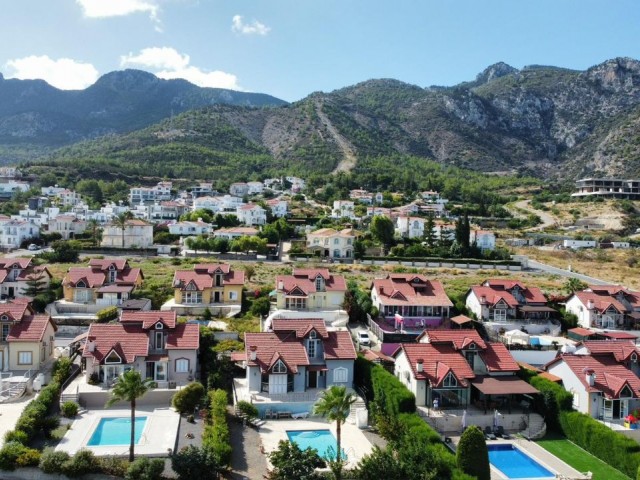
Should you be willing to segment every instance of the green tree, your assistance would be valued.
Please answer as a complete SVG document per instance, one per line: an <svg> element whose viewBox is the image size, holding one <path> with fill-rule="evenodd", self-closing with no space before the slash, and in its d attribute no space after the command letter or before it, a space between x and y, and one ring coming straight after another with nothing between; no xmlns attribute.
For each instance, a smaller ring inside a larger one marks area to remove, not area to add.
<svg viewBox="0 0 640 480"><path fill-rule="evenodd" d="M297 444L282 440L278 443L278 448L269 455L269 459L274 468L266 477L270 480L320 480L321 478L315 471L316 468L324 468L326 465L315 449L308 448L304 450L300 449Z"/></svg>
<svg viewBox="0 0 640 480"><path fill-rule="evenodd" d="M204 447L200 448L189 444L171 457L172 469L177 473L180 480L189 480L215 478L219 478L220 474L224 469L219 459L211 448Z"/></svg>
<svg viewBox="0 0 640 480"><path fill-rule="evenodd" d="M93 246L97 246L99 241L101 240L101 227L99 222L95 219L90 219L87 223L87 227L90 232Z"/></svg>
<svg viewBox="0 0 640 480"><path fill-rule="evenodd" d="M326 418L331 422L336 421L336 437L337 443L336 462L341 463L341 426L346 420L350 412L351 406L356 400L355 394L346 391L346 387L333 385L329 389L322 392L319 399L314 406L314 413ZM337 480L341 479L341 471L337 475Z"/></svg>
<svg viewBox="0 0 640 480"><path fill-rule="evenodd" d="M250 264L246 264L243 268L246 280L250 282L252 278L255 274L255 268L254 266Z"/></svg>
<svg viewBox="0 0 640 480"><path fill-rule="evenodd" d="M374 238L378 240L382 245L384 254L386 254L388 250L393 244L394 240L395 228L392 220L385 216L377 215L371 220L370 230Z"/></svg>
<svg viewBox="0 0 640 480"><path fill-rule="evenodd" d="M426 243L429 248L433 248L436 242L435 231L435 223L433 215L428 215L425 223L424 234L424 239Z"/></svg>
<svg viewBox="0 0 640 480"><path fill-rule="evenodd" d="M483 434L479 427L475 426L470 426L463 432L458 445L456 453L458 467L466 474L477 477L480 480L490 480L491 476L487 445Z"/></svg>
<svg viewBox="0 0 640 480"><path fill-rule="evenodd" d="M586 283L574 277L572 277L567 279L563 285L564 290L570 295L578 291L584 290L589 287Z"/></svg>
<svg viewBox="0 0 640 480"><path fill-rule="evenodd" d="M125 232L128 222L132 219L133 215L130 211L128 211L118 215L112 219L112 224L117 227L121 229L122 241L121 248L125 248Z"/></svg>
<svg viewBox="0 0 640 480"><path fill-rule="evenodd" d="M116 382L111 392L111 396L107 402L105 407L109 407L120 401L125 401L130 403L131 413L131 429L129 455L129 462L134 462L135 430L135 420L136 400L146 394L151 387L152 379L147 379L143 380L139 372L132 369L125 372L117 378Z"/></svg>

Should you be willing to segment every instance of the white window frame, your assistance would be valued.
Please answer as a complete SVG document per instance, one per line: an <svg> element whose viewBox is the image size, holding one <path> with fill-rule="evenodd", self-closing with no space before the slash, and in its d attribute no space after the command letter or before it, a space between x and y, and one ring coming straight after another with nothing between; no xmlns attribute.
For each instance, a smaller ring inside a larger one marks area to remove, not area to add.
<svg viewBox="0 0 640 480"><path fill-rule="evenodd" d="M32 365L33 363L33 352L29 351L18 351L18 365Z"/></svg>
<svg viewBox="0 0 640 480"><path fill-rule="evenodd" d="M277 374L283 374L288 373L288 370L286 366L282 360L278 360L272 369L272 373Z"/></svg>
<svg viewBox="0 0 640 480"><path fill-rule="evenodd" d="M175 372L178 373L189 373L190 363L189 359L184 358L180 358L175 360Z"/></svg>
<svg viewBox="0 0 640 480"><path fill-rule="evenodd" d="M338 367L333 370L333 382L334 384L341 383L347 383L348 379L348 369L343 367Z"/></svg>

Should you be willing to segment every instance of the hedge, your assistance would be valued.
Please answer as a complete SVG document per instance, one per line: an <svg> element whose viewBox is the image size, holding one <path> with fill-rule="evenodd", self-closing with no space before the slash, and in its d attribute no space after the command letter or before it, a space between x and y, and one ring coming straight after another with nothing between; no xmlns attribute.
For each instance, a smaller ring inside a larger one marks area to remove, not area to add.
<svg viewBox="0 0 640 480"><path fill-rule="evenodd" d="M210 391L208 395L209 403L209 413L203 436L203 447L211 450L218 459L221 465L230 466L232 449L230 442L230 433L227 418L227 392L223 390L218 389Z"/></svg>
<svg viewBox="0 0 640 480"><path fill-rule="evenodd" d="M573 400L573 395L567 391L559 384L539 376L534 376L529 379L529 383L541 393L535 397L535 408L544 416L548 429L554 431L560 431L560 425L558 416L560 412L572 410Z"/></svg>
<svg viewBox="0 0 640 480"><path fill-rule="evenodd" d="M10 431L5 434L5 439L19 442L28 445L37 433L48 425L47 414L53 405L57 402L60 391L60 384L54 381L47 386L43 388L37 398L28 403L16 423L14 431Z"/></svg>
<svg viewBox="0 0 640 480"><path fill-rule="evenodd" d="M636 476L640 463L640 445L634 440L612 430L588 415L578 412L560 412L559 419L562 430L567 438L598 458L632 478Z"/></svg>
<svg viewBox="0 0 640 480"><path fill-rule="evenodd" d="M96 313L97 323L104 323L117 318L119 312L117 306L111 306L100 310Z"/></svg>
<svg viewBox="0 0 640 480"><path fill-rule="evenodd" d="M491 265L521 266L521 262L510 260L489 260L478 258L460 258L428 257L415 257L373 256L363 256L361 260L375 261L398 262L422 262L441 263L468 264Z"/></svg>
<svg viewBox="0 0 640 480"><path fill-rule="evenodd" d="M407 389L397 378L379 365L375 365L371 370L371 380L374 398L376 403L383 413L389 416L397 415L401 413L412 413L416 411L416 403L414 394Z"/></svg>

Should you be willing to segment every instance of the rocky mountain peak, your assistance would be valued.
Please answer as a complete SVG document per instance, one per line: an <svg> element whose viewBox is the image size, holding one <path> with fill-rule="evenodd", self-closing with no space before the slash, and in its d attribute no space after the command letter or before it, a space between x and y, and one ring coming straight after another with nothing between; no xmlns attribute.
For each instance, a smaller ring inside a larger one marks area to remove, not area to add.
<svg viewBox="0 0 640 480"><path fill-rule="evenodd" d="M640 61L626 57L618 57L604 62L587 70L586 75L588 79L598 82L606 89L616 91L622 91L637 90L640 86Z"/></svg>
<svg viewBox="0 0 640 480"><path fill-rule="evenodd" d="M476 83L479 85L488 83L495 79L511 74L519 72L517 69L503 62L498 62L488 67L476 76Z"/></svg>
<svg viewBox="0 0 640 480"><path fill-rule="evenodd" d="M135 69L128 69L121 71L114 71L101 76L91 88L99 87L112 89L120 91L134 91L145 90L152 86L161 82L159 78L148 72Z"/></svg>

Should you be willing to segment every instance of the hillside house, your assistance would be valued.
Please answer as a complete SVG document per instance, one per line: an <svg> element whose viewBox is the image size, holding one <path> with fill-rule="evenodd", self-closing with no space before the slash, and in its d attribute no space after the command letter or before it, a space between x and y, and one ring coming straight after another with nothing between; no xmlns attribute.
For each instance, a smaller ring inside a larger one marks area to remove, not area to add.
<svg viewBox="0 0 640 480"><path fill-rule="evenodd" d="M424 238L426 219L421 217L416 217L401 215L396 218L396 231L398 235L407 238Z"/></svg>
<svg viewBox="0 0 640 480"><path fill-rule="evenodd" d="M153 225L141 219L131 219L126 221L126 225L124 229L113 223L105 225L102 236L101 246L113 248L146 248L153 245Z"/></svg>
<svg viewBox="0 0 640 480"><path fill-rule="evenodd" d="M23 242L40 238L40 228L32 219L26 220L21 220L13 219L8 221L0 220L0 244L3 249L10 250L20 248Z"/></svg>
<svg viewBox="0 0 640 480"><path fill-rule="evenodd" d="M245 225L250 226L260 226L266 224L266 210L261 206L257 204L248 203L248 204L237 207L236 214L239 221Z"/></svg>
<svg viewBox="0 0 640 480"><path fill-rule="evenodd" d="M40 291L48 290L52 277L46 266L38 266L34 265L32 256L31 258L0 258L0 299L4 300L9 299L25 297L31 288L36 288Z"/></svg>
<svg viewBox="0 0 640 480"><path fill-rule="evenodd" d="M87 222L78 218L73 215L59 215L49 221L48 230L51 233L55 232L61 234L63 240L67 240L75 238L76 236L84 233L87 229Z"/></svg>
<svg viewBox="0 0 640 480"><path fill-rule="evenodd" d="M278 309L307 311L320 310L340 310L344 301L344 296L347 289L344 277L331 274L327 269L294 269L292 275L277 275L276 280L276 304Z"/></svg>
<svg viewBox="0 0 640 480"><path fill-rule="evenodd" d="M637 329L640 325L640 293L618 285L590 285L586 290L575 292L569 298L566 303L566 310L578 316L578 323L581 327L588 328L593 327L607 329L626 329L630 328Z"/></svg>
<svg viewBox="0 0 640 480"><path fill-rule="evenodd" d="M307 249L321 257L325 257L339 259L353 259L353 248L356 238L360 234L353 229L349 228L338 231L332 228L323 228L307 234Z"/></svg>

